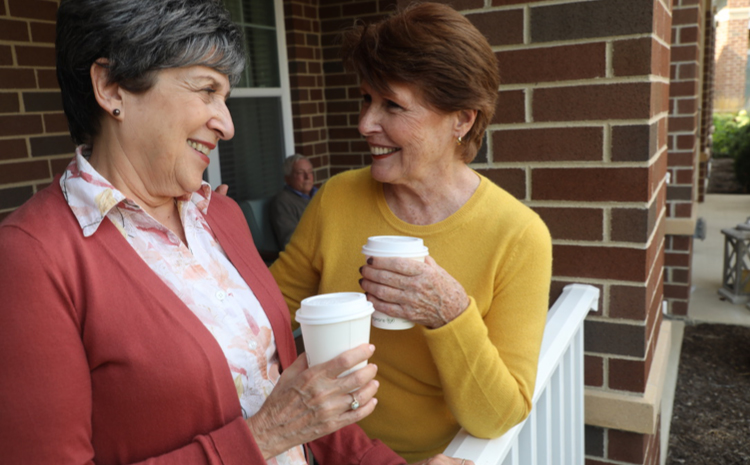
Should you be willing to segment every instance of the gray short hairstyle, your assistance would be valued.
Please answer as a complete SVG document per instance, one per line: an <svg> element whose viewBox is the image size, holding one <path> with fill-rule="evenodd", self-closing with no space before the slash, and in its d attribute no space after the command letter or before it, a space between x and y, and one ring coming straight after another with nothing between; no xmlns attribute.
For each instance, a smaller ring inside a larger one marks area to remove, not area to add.
<svg viewBox="0 0 750 465"><path fill-rule="evenodd" d="M283 169L285 178L291 176L295 163L300 160L307 159L305 156L299 154L295 154L290 156L285 159Z"/></svg>
<svg viewBox="0 0 750 465"><path fill-rule="evenodd" d="M208 66L227 76L232 86L238 82L244 69L245 56L241 29L231 21L229 14L219 0L62 0L58 9L56 45L57 75L62 92L63 105L73 140L77 144L90 144L100 130L99 123L103 111L96 101L90 77L90 67L99 59L106 59L110 82L115 82L131 92L145 92L154 85L157 70L196 65Z"/></svg>

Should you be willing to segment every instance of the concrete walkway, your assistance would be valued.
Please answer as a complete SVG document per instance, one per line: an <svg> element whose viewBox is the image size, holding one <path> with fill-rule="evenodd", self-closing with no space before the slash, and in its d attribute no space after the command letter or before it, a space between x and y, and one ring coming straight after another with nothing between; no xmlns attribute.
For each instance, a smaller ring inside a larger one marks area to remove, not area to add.
<svg viewBox="0 0 750 465"><path fill-rule="evenodd" d="M716 290L721 289L725 236L721 233L721 229L732 228L750 218L750 195L735 195L711 194L706 196L705 202L698 205L698 218L702 217L706 223L706 238L702 241L698 239L694 240L694 247L692 269L692 292L688 309L688 320L695 323L706 322L750 326L750 310L744 305L735 305L728 301L722 301Z"/></svg>
<svg viewBox="0 0 750 465"><path fill-rule="evenodd" d="M750 215L750 195L709 194L703 203L697 204L697 216L706 222L706 240L695 239L693 244L692 279L692 287L687 320L673 320L665 319L664 324L672 324L672 339L664 392L662 397L661 440L661 463L664 464L666 460L672 410L679 366L681 348L685 324L713 323L750 326L750 310L743 304L733 304L729 301L721 300L718 291L722 284L722 275L725 237L720 229L733 228L739 223L744 223Z"/></svg>

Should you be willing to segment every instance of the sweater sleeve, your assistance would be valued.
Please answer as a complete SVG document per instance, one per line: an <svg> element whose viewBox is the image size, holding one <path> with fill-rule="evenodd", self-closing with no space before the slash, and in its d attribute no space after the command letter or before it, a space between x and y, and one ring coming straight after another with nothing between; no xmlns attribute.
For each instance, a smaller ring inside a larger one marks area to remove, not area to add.
<svg viewBox="0 0 750 465"><path fill-rule="evenodd" d="M498 437L525 418L531 410L539 352L546 318L551 271L551 240L545 224L539 220L530 224L514 242L510 259L500 264L495 283L487 283L494 286L492 302L488 312L483 316L477 307L475 299L471 298L469 307L457 318L443 327L433 330L424 330L427 343L437 367L446 402L459 423L472 435L484 438Z"/></svg>
<svg viewBox="0 0 750 465"><path fill-rule="evenodd" d="M3 303L0 315L0 410L0 447L5 463L38 463L83 464L94 463L92 412L93 391L88 361L82 338L87 329L84 323L85 306L76 305L76 292L72 290L71 279L85 281L85 277L70 277L65 275L65 267L58 266L49 257L55 255L45 245L16 227L0 227L0 299ZM262 458L243 419L237 418L214 431L185 440L186 446L144 462L155 465L232 464L263 463ZM138 446L125 443L126 450Z"/></svg>

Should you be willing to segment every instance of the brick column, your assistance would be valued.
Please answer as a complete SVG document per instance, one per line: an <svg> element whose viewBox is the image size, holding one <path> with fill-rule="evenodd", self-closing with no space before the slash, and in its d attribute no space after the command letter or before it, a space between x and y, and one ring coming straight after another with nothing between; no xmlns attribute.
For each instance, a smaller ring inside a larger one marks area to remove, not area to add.
<svg viewBox="0 0 750 465"><path fill-rule="evenodd" d="M712 119L714 103L715 49L715 42L716 30L714 18L714 10L711 6L711 2L707 2L704 6L704 38L702 86L699 157L698 202L704 202L708 179L708 164L712 156L712 145L711 130L713 123Z"/></svg>
<svg viewBox="0 0 750 465"><path fill-rule="evenodd" d="M658 385L665 368L668 336L660 338L665 214L669 80L670 2L659 0L621 1L617 0L577 1L548 4L510 0L494 0L492 9L467 12L467 16L483 31L497 51L502 77L498 115L490 129L487 159L474 167L535 209L550 227L554 242L553 300L564 285L573 282L590 283L603 289L599 313L589 316L585 324L587 463L656 463L660 455L658 396L650 385ZM634 413L636 404L647 406L641 415Z"/></svg>
<svg viewBox="0 0 750 465"><path fill-rule="evenodd" d="M0 0L0 221L39 190L51 182L53 174L61 172L70 159L74 148L68 132L55 72L55 58L54 49L56 12L59 2L39 0Z"/></svg>
<svg viewBox="0 0 750 465"><path fill-rule="evenodd" d="M295 145L294 152L311 158L317 181L329 178L328 132L325 119L326 105L324 94L324 79L322 58L320 21L318 15L318 0L284 0L284 7L287 50L288 55Z"/></svg>
<svg viewBox="0 0 750 465"><path fill-rule="evenodd" d="M729 0L726 7L717 13L716 17L717 21L715 58L716 62L715 87L715 110L719 112L735 112L743 108L745 104L745 90L748 42L748 24L750 0Z"/></svg>
<svg viewBox="0 0 750 465"><path fill-rule="evenodd" d="M704 31L705 11L710 9L710 0L673 0L669 135L669 170L671 181L667 189L666 262L664 294L669 304L669 312L675 315L687 315L691 284L690 267L692 252L692 239L696 223L695 203L698 198L701 126L703 119L701 104L703 99L702 90L703 65L705 36Z"/></svg>

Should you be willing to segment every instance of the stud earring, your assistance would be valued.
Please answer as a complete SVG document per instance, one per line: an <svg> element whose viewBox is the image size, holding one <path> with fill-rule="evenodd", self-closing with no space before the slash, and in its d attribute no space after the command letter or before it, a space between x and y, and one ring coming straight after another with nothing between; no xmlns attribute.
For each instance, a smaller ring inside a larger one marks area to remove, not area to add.
<svg viewBox="0 0 750 465"><path fill-rule="evenodd" d="M461 146L463 141L462 142L462 138L460 135L457 139L457 145Z"/></svg>
<svg viewBox="0 0 750 465"><path fill-rule="evenodd" d="M114 109L112 113L113 113L114 116L119 116L121 113L120 109L116 109L118 108Z"/></svg>

